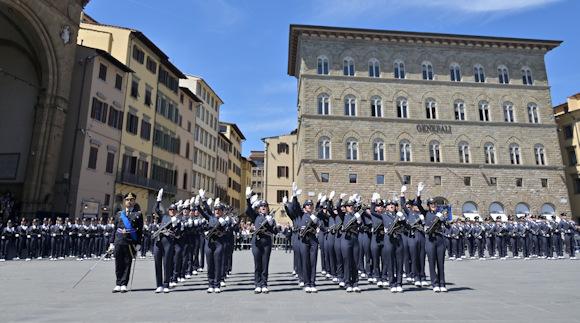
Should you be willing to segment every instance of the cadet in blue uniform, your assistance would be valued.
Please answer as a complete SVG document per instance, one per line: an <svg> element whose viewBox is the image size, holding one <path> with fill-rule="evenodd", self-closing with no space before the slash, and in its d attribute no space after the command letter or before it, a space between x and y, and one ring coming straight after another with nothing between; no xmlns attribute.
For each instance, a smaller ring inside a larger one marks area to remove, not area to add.
<svg viewBox="0 0 580 323"><path fill-rule="evenodd" d="M408 229L406 234L409 247L409 254L411 262L411 276L415 286L420 287L429 285L426 280L425 267L425 249L424 214L425 210L422 209L420 196L424 188L423 182L418 183L416 200L405 201L405 194L407 187L403 186L401 190L401 200L400 202L406 214L406 218Z"/></svg>
<svg viewBox="0 0 580 323"><path fill-rule="evenodd" d="M206 241L207 245L205 249L208 267L207 275L208 279L208 293L221 293L220 284L223 277L224 248L226 243L225 238L225 234L228 224L224 216L225 207L222 203L214 207L214 211L212 215L209 205L202 199L198 207L200 212L204 217L208 223L207 226Z"/></svg>
<svg viewBox="0 0 580 323"><path fill-rule="evenodd" d="M382 219L385 230L383 253L383 260L385 261L385 265L383 269L383 276L388 275L388 284L391 288L391 292L395 293L399 292L403 292L402 284L403 272L403 257L402 230L405 226L401 224L405 221L404 213L396 211L397 201L387 200L386 204L387 208L386 212L382 214ZM400 229L390 233L388 232L391 227L398 227L397 223L401 223Z"/></svg>
<svg viewBox="0 0 580 323"><path fill-rule="evenodd" d="M269 206L267 202L263 200L258 200L257 195L252 196L251 187L246 187L247 207L245 212L250 218L254 225L255 229L251 242L251 248L254 259L254 282L255 288L254 292L257 294L262 293L268 293L268 270L273 241L273 237L276 233L276 224L272 214L269 213Z"/></svg>
<svg viewBox="0 0 580 323"><path fill-rule="evenodd" d="M327 262L325 248L325 234L327 230L328 226L328 218L322 212L322 204L326 204L326 195L323 196L321 192L320 194L319 192L317 201L313 213L317 216L319 220L318 224L319 224L317 232L317 238L319 242L320 257L321 269L321 273L324 277L327 272Z"/></svg>
<svg viewBox="0 0 580 323"><path fill-rule="evenodd" d="M474 224L472 227L472 234L477 252L477 256L479 260L485 260L484 254L485 248L485 242L484 233L485 235L484 227L482 223L480 223L480 217L475 215L474 220Z"/></svg>
<svg viewBox="0 0 580 323"><path fill-rule="evenodd" d="M571 260L576 260L575 251L576 247L575 236L578 230L576 223L568 217L566 213L561 214L562 219L561 224L561 229L564 234L564 241L567 253L568 253Z"/></svg>
<svg viewBox="0 0 580 323"><path fill-rule="evenodd" d="M115 231L115 224L114 217L110 217L106 226L104 235L106 242L105 240L105 245L108 246L112 243L114 237ZM106 261L111 259L111 254L107 253L105 257Z"/></svg>
<svg viewBox="0 0 580 323"><path fill-rule="evenodd" d="M359 227L358 242L359 248L358 255L358 271L361 278L367 278L369 282L373 282L370 276L372 272L371 263L372 259L370 247L371 240L372 221L372 217L370 213L370 210L367 206L365 209L361 208L358 213L360 214L361 218L361 222Z"/></svg>
<svg viewBox="0 0 580 323"><path fill-rule="evenodd" d="M207 222L203 217L199 209L199 197L194 198L194 206L190 212L193 213L193 241L192 254L193 256L191 269L188 269L191 275L198 275L198 271L201 263L203 263L204 253L200 258L200 248L201 250L205 240L203 234L204 227Z"/></svg>
<svg viewBox="0 0 580 323"><path fill-rule="evenodd" d="M82 218L82 223L79 227L78 234L78 249L79 251L78 256L78 260L82 260L87 258L88 249L89 237L89 228L88 223L86 218Z"/></svg>
<svg viewBox="0 0 580 323"><path fill-rule="evenodd" d="M345 287L344 274L344 258L342 254L341 247L342 240L344 235L341 229L344 223L343 220L346 209L345 202L342 201L347 194L341 193L337 208L333 212L335 216L335 220L336 232L334 242L334 249L336 257L336 275L333 281L338 283L340 287Z"/></svg>
<svg viewBox="0 0 580 323"><path fill-rule="evenodd" d="M5 261L8 257L8 253L12 244L12 241L14 237L15 231L14 226L13 228L12 220L8 220L6 225L2 230L0 233L0 261Z"/></svg>
<svg viewBox="0 0 580 323"><path fill-rule="evenodd" d="M39 248L41 240L41 230L39 225L38 227L38 221L35 217L32 222L32 225L28 227L27 233L28 245L27 250L28 248L28 255L27 259L33 259L39 257Z"/></svg>
<svg viewBox="0 0 580 323"><path fill-rule="evenodd" d="M445 278L445 271L444 267L445 255L445 247L444 238L442 234L443 227L448 225L445 217L441 212L437 212L435 201L430 198L427 202L428 210L425 215L426 249L429 265L431 284L434 292L447 292Z"/></svg>
<svg viewBox="0 0 580 323"><path fill-rule="evenodd" d="M360 293L361 291L358 285L359 278L357 269L359 268L358 264L359 258L359 242L358 233L362 222L360 213L354 213L356 196L351 196L345 204L346 211L342 220L342 233L341 250L343 258L344 268L344 281L347 293L354 292Z"/></svg>
<svg viewBox="0 0 580 323"><path fill-rule="evenodd" d="M382 252L384 245L384 238L385 232L382 220L382 215L384 212L384 202L380 199L380 195L377 193L373 193L371 200L370 212L372 217L372 231L371 242L370 249L371 247L372 264L373 262L371 276L374 284L375 282L379 288L387 285L387 281L383 281L381 266L385 267L384 260L382 257Z"/></svg>
<svg viewBox="0 0 580 323"><path fill-rule="evenodd" d="M305 287L304 289L306 293L317 293L316 284L316 271L318 248L318 240L316 234L316 229L318 225L318 218L313 213L314 204L311 200L307 200L303 203L301 212L297 198L298 192L298 188L294 182L292 188L293 195L292 197L293 209L298 210L295 216L298 222L300 230L299 235L299 239L301 262L302 267L301 272Z"/></svg>
<svg viewBox="0 0 580 323"><path fill-rule="evenodd" d="M335 193L333 190L328 197L328 201L325 202L322 207L322 212L327 219L326 227L327 227L324 237L325 240L324 245L325 253L327 261L327 272L325 277L328 279L331 279L337 282L336 277L336 273L337 259L336 254L334 248L336 232L340 226L337 226L336 217L337 215L334 213L333 200Z"/></svg>
<svg viewBox="0 0 580 323"><path fill-rule="evenodd" d="M552 238L552 242L553 248L556 254L554 258L555 259L563 259L563 241L561 227L560 229L561 218L559 217L556 218L555 215L552 218L551 225L553 234Z"/></svg>
<svg viewBox="0 0 580 323"><path fill-rule="evenodd" d="M184 250L182 270L182 274L185 279L191 278L193 269L193 257L194 235L194 212L195 207L191 207L194 206L194 197L190 201L190 206L186 215L183 222L184 228L183 236L184 242Z"/></svg>
<svg viewBox="0 0 580 323"><path fill-rule="evenodd" d="M15 232L16 251L16 255L15 259L18 260L22 255L24 250L26 249L27 231L28 227L27 222L28 221L24 218L21 219L21 223L20 225L16 227Z"/></svg>
<svg viewBox="0 0 580 323"><path fill-rule="evenodd" d="M57 217L55 224L51 226L50 230L52 239L51 240L51 260L60 260L64 259L63 254L63 244L64 226L62 225L62 221L60 217Z"/></svg>
<svg viewBox="0 0 580 323"><path fill-rule="evenodd" d="M116 231L109 246L109 251L114 252L115 262L116 285L113 290L113 294L119 292L123 293L127 292L127 285L129 281L130 271L133 260L136 256L138 244L141 240L143 225L143 219L139 206L135 203L136 195L132 193L129 193L124 196L124 209L118 212L115 218L115 223Z"/></svg>
<svg viewBox="0 0 580 323"><path fill-rule="evenodd" d="M160 189L157 196L157 201L153 213L157 215L161 220L159 227L156 231L163 227L163 228L153 240L153 254L155 267L156 287L155 293L170 293L170 284L173 273L174 259L174 238L176 233L179 229L180 224L177 217L177 208L175 204L171 204L168 209L166 214L161 203L164 189Z"/></svg>
<svg viewBox="0 0 580 323"><path fill-rule="evenodd" d="M295 205L292 203L288 203L288 199L285 195L283 198L283 206L286 213L292 222L292 228L291 243L293 254L293 273L294 277L298 279L300 288L304 286L301 270L302 266L301 265L300 251L298 239L299 225L299 210L294 209Z"/></svg>
<svg viewBox="0 0 580 323"><path fill-rule="evenodd" d="M47 217L43 219L43 224L41 228L42 234L42 251L41 253L43 258L45 257L49 257L50 255L51 236L50 229L50 221Z"/></svg>
<svg viewBox="0 0 580 323"><path fill-rule="evenodd" d="M183 236L184 232L184 227L183 223L184 211L188 213L189 205L185 205L181 199L176 205L177 209L177 213L176 215L179 226L175 229L174 242L173 275L170 282L170 287L175 287L178 282L183 282L185 277L181 277L181 271L183 262L184 240Z"/></svg>

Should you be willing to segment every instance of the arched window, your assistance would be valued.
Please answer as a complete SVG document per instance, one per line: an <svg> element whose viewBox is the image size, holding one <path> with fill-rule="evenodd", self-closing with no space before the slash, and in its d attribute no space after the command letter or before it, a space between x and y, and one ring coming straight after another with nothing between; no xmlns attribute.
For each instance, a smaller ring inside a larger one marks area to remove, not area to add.
<svg viewBox="0 0 580 323"><path fill-rule="evenodd" d="M319 159L323 159L326 160L331 159L331 143L330 138L326 137L321 137L319 140L318 150L319 152Z"/></svg>
<svg viewBox="0 0 580 323"><path fill-rule="evenodd" d="M490 204L489 211L490 214L505 214L504 208L502 204L497 202L494 202Z"/></svg>
<svg viewBox="0 0 580 323"><path fill-rule="evenodd" d="M485 81L485 75L483 66L482 66L479 64L478 64L474 66L474 78L475 82L484 83Z"/></svg>
<svg viewBox="0 0 580 323"><path fill-rule="evenodd" d="M325 56L319 56L317 60L317 74L322 75L328 75L329 73L329 61L327 57Z"/></svg>
<svg viewBox="0 0 580 323"><path fill-rule="evenodd" d="M463 101L461 100L456 100L454 103L455 120L465 120L465 105Z"/></svg>
<svg viewBox="0 0 580 323"><path fill-rule="evenodd" d="M504 121L507 122L515 122L515 116L514 112L513 103L509 102L504 102L503 105Z"/></svg>
<svg viewBox="0 0 580 323"><path fill-rule="evenodd" d="M431 98L430 98L425 101L426 117L428 119L437 119L437 104L435 100Z"/></svg>
<svg viewBox="0 0 580 323"><path fill-rule="evenodd" d="M410 162L411 160L411 146L409 141L407 140L402 140L399 145L400 149L400 161L406 162Z"/></svg>
<svg viewBox="0 0 580 323"><path fill-rule="evenodd" d="M531 69L527 67L525 67L521 69L522 75L522 81L524 85L533 85L533 81Z"/></svg>
<svg viewBox="0 0 580 323"><path fill-rule="evenodd" d="M343 59L343 75L348 76L354 76L355 74L355 70L354 61L351 57L347 57Z"/></svg>
<svg viewBox="0 0 580 323"><path fill-rule="evenodd" d="M423 80L433 80L434 76L432 64L429 62L423 62L422 65L422 74Z"/></svg>
<svg viewBox="0 0 580 323"><path fill-rule="evenodd" d="M534 148L535 157L536 163L536 165L546 165L545 155L544 146L540 144L536 144Z"/></svg>
<svg viewBox="0 0 580 323"><path fill-rule="evenodd" d="M381 97L377 96L373 96L371 99L371 116L376 117L381 117L383 116L382 109L382 101Z"/></svg>
<svg viewBox="0 0 580 323"><path fill-rule="evenodd" d="M543 215L554 215L555 213L555 208L552 204L546 203L544 204L543 204L540 210L540 213Z"/></svg>
<svg viewBox="0 0 580 323"><path fill-rule="evenodd" d="M330 113L330 100L328 95L326 94L320 94L317 99L318 110L318 114L323 115L329 115Z"/></svg>
<svg viewBox="0 0 580 323"><path fill-rule="evenodd" d="M530 213L530 210L528 205L524 203L518 203L515 208L515 211L516 215L526 215Z"/></svg>
<svg viewBox="0 0 580 323"><path fill-rule="evenodd" d="M353 138L349 138L346 142L346 159L349 160L358 160L358 142Z"/></svg>
<svg viewBox="0 0 580 323"><path fill-rule="evenodd" d="M509 84L509 72L506 66L502 65L501 64L498 68L498 82L501 84Z"/></svg>
<svg viewBox="0 0 580 323"><path fill-rule="evenodd" d="M478 208L476 204L472 202L465 202L462 207L462 213L465 214L478 214Z"/></svg>
<svg viewBox="0 0 580 323"><path fill-rule="evenodd" d="M371 59L370 59L368 64L369 72L369 77L380 77L380 64L378 60L374 58L373 58Z"/></svg>
<svg viewBox="0 0 580 323"><path fill-rule="evenodd" d="M454 63L450 65L450 80L456 82L460 82L461 80L461 73L460 66L456 63Z"/></svg>
<svg viewBox="0 0 580 323"><path fill-rule="evenodd" d="M522 164L521 163L520 148L518 144L512 143L509 147L510 156L511 164L518 165Z"/></svg>
<svg viewBox="0 0 580 323"><path fill-rule="evenodd" d="M467 142L460 142L458 146L459 158L460 162L463 163L470 163L470 151L469 146Z"/></svg>
<svg viewBox="0 0 580 323"><path fill-rule="evenodd" d="M399 79L404 79L405 77L405 69L404 62L398 60L394 62L394 71L393 69L394 74L394 78Z"/></svg>
<svg viewBox="0 0 580 323"><path fill-rule="evenodd" d="M484 122L490 121L489 103L486 101L480 101L478 105L479 109L480 122L481 121L485 121Z"/></svg>
<svg viewBox="0 0 580 323"><path fill-rule="evenodd" d="M356 116L356 99L355 97L351 95L347 95L344 100L344 114L347 116Z"/></svg>
<svg viewBox="0 0 580 323"><path fill-rule="evenodd" d="M489 143L489 142L484 145L484 149L485 159L486 164L496 164L495 148L493 143Z"/></svg>
<svg viewBox="0 0 580 323"><path fill-rule="evenodd" d="M373 159L376 161L384 161L384 143L382 140L378 139L376 139L373 143Z"/></svg>
<svg viewBox="0 0 580 323"><path fill-rule="evenodd" d="M441 162L440 148L440 144L439 142L434 140L430 142L429 147L430 161L433 162L437 163Z"/></svg>
<svg viewBox="0 0 580 323"><path fill-rule="evenodd" d="M397 117L400 118L408 118L408 102L406 98L404 97L398 97L396 101Z"/></svg>
<svg viewBox="0 0 580 323"><path fill-rule="evenodd" d="M529 103L527 107L528 111L529 122L532 123L539 123L538 107L537 106L535 103Z"/></svg>

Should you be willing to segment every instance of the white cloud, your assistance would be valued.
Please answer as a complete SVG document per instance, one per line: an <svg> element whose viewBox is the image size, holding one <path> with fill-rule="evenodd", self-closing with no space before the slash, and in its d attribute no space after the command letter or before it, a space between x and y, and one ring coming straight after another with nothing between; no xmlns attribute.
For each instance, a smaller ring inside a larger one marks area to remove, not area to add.
<svg viewBox="0 0 580 323"><path fill-rule="evenodd" d="M452 10L457 10L467 12L479 13L490 12L513 11L517 11L531 9L554 3L562 0L473 0L469 1L465 0L433 0L429 1L421 0L410 0L411 3L417 6L427 6L440 7Z"/></svg>
<svg viewBox="0 0 580 323"><path fill-rule="evenodd" d="M363 15L368 16L377 17L394 16L404 9L422 8L429 7L470 14L495 13L500 13L513 12L532 9L562 1L563 0L407 0L403 1L397 0L315 0L315 6L316 12L320 12L320 18L329 18L333 19L342 18L355 18Z"/></svg>

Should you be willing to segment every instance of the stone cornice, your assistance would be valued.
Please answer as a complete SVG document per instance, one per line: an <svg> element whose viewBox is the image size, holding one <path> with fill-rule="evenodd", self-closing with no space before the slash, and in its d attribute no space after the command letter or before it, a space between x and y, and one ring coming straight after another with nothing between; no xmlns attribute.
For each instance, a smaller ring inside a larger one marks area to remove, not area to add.
<svg viewBox="0 0 580 323"><path fill-rule="evenodd" d="M298 47L298 41L301 35L306 36L330 39L355 40L363 40L387 42L394 42L410 44L426 44L450 46L457 46L467 48L479 47L484 48L499 48L512 49L535 50L546 52L560 45L562 41L552 40L544 40L517 38L482 36L415 32L350 28L331 27L325 26L297 25L290 25L289 38L288 74L292 76L297 76L296 69L296 62Z"/></svg>
<svg viewBox="0 0 580 323"><path fill-rule="evenodd" d="M346 81L353 82L383 83L391 85L393 84L410 85L439 86L465 88L488 88L514 90L550 90L550 86L538 85L503 84L495 83L487 83L469 82L465 81L457 82L441 80L406 79L387 78L379 77L357 76L329 75L307 74L301 74L300 78L306 79L327 80L342 82Z"/></svg>
<svg viewBox="0 0 580 323"><path fill-rule="evenodd" d="M379 117L355 117L331 115L303 114L298 117L304 120L310 119L344 121L368 121L382 123L397 123L420 124L434 124L460 126L474 126L497 127L512 127L533 128L554 129L558 128L556 124L538 124L524 123L492 122L473 121L461 120L452 120L430 119L395 118Z"/></svg>
<svg viewBox="0 0 580 323"><path fill-rule="evenodd" d="M478 169L482 171L507 170L539 170L564 171L564 166L549 166L527 165L494 164L479 164L469 163L465 164L461 163L442 163L420 162L404 162L382 161L356 160L337 160L301 159L299 163L301 168L303 164L309 163L323 165L337 164L354 165L379 166L406 167L420 167L439 168L462 169Z"/></svg>

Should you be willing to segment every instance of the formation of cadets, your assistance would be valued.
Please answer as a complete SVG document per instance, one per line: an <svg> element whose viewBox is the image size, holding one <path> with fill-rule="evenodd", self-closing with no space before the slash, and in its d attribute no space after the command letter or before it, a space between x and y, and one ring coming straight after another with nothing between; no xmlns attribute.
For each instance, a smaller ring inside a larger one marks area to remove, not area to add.
<svg viewBox="0 0 580 323"><path fill-rule="evenodd" d="M446 292L444 261L446 241L444 233L450 225L445 213L439 211L433 200L427 200L427 209L423 208L420 196L424 186L420 182L416 200L405 201L406 186L402 186L399 200L383 200L377 192L372 195L370 205L362 204L360 195L354 194L346 198L346 194L340 194L338 202L334 204L334 191L327 195L320 195L315 205L312 200L306 200L300 205L297 197L301 191L293 182L291 202L284 198L285 210L293 221L294 271L299 283L306 293L317 293L316 282L316 269L318 252L320 248L322 273L326 279L330 279L348 292L360 293L359 279L364 278L382 288L389 288L394 293L403 293L403 280L405 273L408 281L419 287L431 286L435 292ZM426 281L425 266L425 255L428 259L430 283Z"/></svg>
<svg viewBox="0 0 580 323"><path fill-rule="evenodd" d="M515 259L537 257L551 259L563 259L564 248L571 259L575 259L575 235L579 229L575 223L564 214L559 217L543 216L523 216L514 221L506 217L488 218L482 223L477 215L473 221L448 218L447 208L438 207L433 199L427 199L425 209L420 196L425 187L419 182L415 199L406 199L407 186L402 186L400 197L385 201L376 193L372 194L369 205L362 204L360 195L340 194L338 201L334 202L334 191L327 196L319 194L317 202L306 200L300 205L297 197L302 192L293 184L291 201L284 197L285 210L293 221L292 242L294 257L293 272L306 293L316 293L316 269L318 252L320 248L322 274L325 279L333 281L348 292L361 292L358 279L365 279L381 288L389 288L392 293L402 293L404 281L417 287L429 287L435 292L446 292L444 261L447 253L449 261L466 259L465 250L469 252L470 259L508 259L508 247ZM429 282L426 273L426 262L429 270Z"/></svg>
<svg viewBox="0 0 580 323"><path fill-rule="evenodd" d="M454 222L444 234L447 239L446 244L449 260L476 259L482 260L491 259L504 259L511 258L528 260L532 258L553 259L564 259L564 253L568 254L570 259L575 259L575 235L577 231L576 223L565 214L561 214L559 217L522 215L515 218L498 216L496 218L488 217L483 221L476 215L473 220L465 219ZM512 253L508 256L508 249Z"/></svg>
<svg viewBox="0 0 580 323"><path fill-rule="evenodd" d="M529 258L562 259L565 251L571 259L575 259L575 236L579 227L563 213L561 217L521 216L515 219L502 216L481 220L477 215L472 220L447 217L447 209L439 207L432 199L428 199L424 208L420 195L426 186L419 182L415 199L406 199L407 186L401 186L400 197L385 201L378 193L373 193L368 204L363 204L361 196L342 194L334 201L335 191L325 195L319 194L316 202L307 199L300 203L301 190L293 182L291 199L284 197L283 206L292 223L292 229L282 232L291 242L293 254L293 274L306 293L317 293L316 283L319 254L322 277L335 283L349 293L360 293L359 279L367 279L369 283L401 294L404 282L420 288L429 287L435 292L447 292L444 265L446 254L449 260L476 259L508 259L508 248L513 259ZM9 221L1 231L0 259L4 260L11 245L15 247L17 260L21 257L27 260L46 257L55 260L70 256L81 260L91 256L115 260L116 283L113 292L127 293L133 260L139 255L143 259L150 250L154 257L156 293L168 293L180 283L200 273L207 264L208 293L219 293L226 285L226 278L231 274L235 237L240 228L238 216L218 199L205 198L205 191L199 190L198 196L169 205L166 209L162 204L163 190L160 190L152 214L153 221L149 223L142 215L134 193L127 193L124 198L124 208L106 223L102 221L83 219L81 223L57 218L53 225L46 218L41 226L35 218L30 225L24 218L17 228ZM259 199L248 186L246 190L247 206L245 212L255 228L250 242L254 261L254 293L268 293L268 271L274 236L280 232L267 202Z"/></svg>
<svg viewBox="0 0 580 323"><path fill-rule="evenodd" d="M28 261L36 259L62 260L66 257L75 257L80 260L104 255L111 239L114 229L114 222L105 223L103 219L85 219L81 221L57 218L53 224L48 218L44 218L41 225L38 219L34 219L30 222L22 217L20 225L16 226L9 219L4 227L0 226L0 261L4 261L8 258L9 254L13 254L15 260L24 259Z"/></svg>
<svg viewBox="0 0 580 323"><path fill-rule="evenodd" d="M238 226L239 220L218 198L214 201L210 198L205 200L205 190L199 190L199 195L185 201L169 205L166 210L161 204L163 192L160 189L154 211L154 223L149 226L150 239L154 257L156 281L156 288L155 293L167 293L180 282L183 282L204 269L204 255L207 263L208 293L220 293L222 288L226 286L225 279L231 273L234 244L234 232Z"/></svg>

